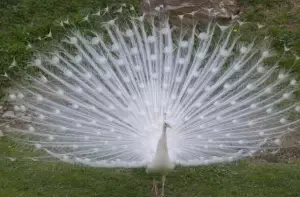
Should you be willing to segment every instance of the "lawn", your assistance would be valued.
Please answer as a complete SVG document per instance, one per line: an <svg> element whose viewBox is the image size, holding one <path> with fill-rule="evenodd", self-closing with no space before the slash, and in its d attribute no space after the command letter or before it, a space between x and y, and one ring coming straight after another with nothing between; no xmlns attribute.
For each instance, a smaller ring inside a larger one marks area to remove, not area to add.
<svg viewBox="0 0 300 197"><path fill-rule="evenodd" d="M145 173L144 169L125 170L121 169L104 169L76 166L60 163L42 163L24 159L18 159L12 162L8 157L20 158L31 154L29 150L12 143L7 137L1 137L0 142L0 197L19 197L23 196L36 197L69 197L120 196L124 197L151 196L152 176ZM195 168L178 168L167 177L166 196L171 197L260 197L296 197L300 196L300 160L296 158L290 159L293 155L299 155L300 149L292 149L298 153L290 153L288 148L283 158L280 154L271 160L257 159L249 159L233 163L221 165L202 166ZM88 13L106 5L120 1L100 0L71 0L67 1L57 0L1 0L0 5L0 74L6 72L16 78L21 77L17 69L8 69L14 58L21 68L25 66L32 54L32 50L27 50L28 42L33 45L41 42L38 37L42 38L51 31L55 32L59 31L58 22L69 18L79 21ZM268 33L273 39L273 48L282 52L284 44L292 49L293 53L300 55L300 0L293 0L282 1L278 0L241 0L241 4L244 11L242 18L248 21L266 24ZM295 59L290 55L282 59L281 67L290 67ZM0 93L11 84L5 78L0 76ZM294 68L295 74L300 73L300 67L297 63ZM255 33L249 30L248 35ZM137 1L129 1L137 5Z"/></svg>

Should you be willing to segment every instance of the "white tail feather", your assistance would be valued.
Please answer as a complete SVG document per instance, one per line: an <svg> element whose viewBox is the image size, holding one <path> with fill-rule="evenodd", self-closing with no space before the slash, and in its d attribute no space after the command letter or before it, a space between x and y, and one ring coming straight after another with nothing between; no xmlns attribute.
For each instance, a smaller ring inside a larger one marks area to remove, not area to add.
<svg viewBox="0 0 300 197"><path fill-rule="evenodd" d="M264 64L264 60L270 56L268 49L257 48L253 43L246 45L239 44L239 37L233 35L232 27L218 26L211 22L203 32L198 32L196 25L190 32L182 28L172 28L166 19L157 26L153 17L148 24L143 17L130 19L125 30L114 19L105 24L107 40L100 31L92 37L85 36L78 31L74 31L51 55L38 55L31 65L40 69L42 76L28 75L31 85L19 85L17 89L11 92L9 97L15 104L15 110L27 111L32 117L32 121L21 128L10 128L29 137L27 142L45 150L51 155L66 162L77 162L92 166L109 167L134 167L145 166L153 160L160 135L165 113L167 119L172 125L172 130L168 134L167 142L170 159L174 164L197 165L229 161L248 156L261 149L279 146L281 136L297 125L299 120L290 118L289 114L300 109L291 99L298 83L289 77L289 73L280 72L276 65L269 67ZM94 15L100 17L101 10Z"/></svg>

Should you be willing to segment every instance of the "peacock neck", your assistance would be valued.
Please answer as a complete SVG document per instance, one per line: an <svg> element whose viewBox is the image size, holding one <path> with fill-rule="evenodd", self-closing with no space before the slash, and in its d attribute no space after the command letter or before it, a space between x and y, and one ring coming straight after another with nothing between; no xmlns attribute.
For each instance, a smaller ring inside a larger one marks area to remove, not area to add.
<svg viewBox="0 0 300 197"><path fill-rule="evenodd" d="M167 130L168 126L165 122L163 125L162 133L159 141L159 145L163 147L162 148L167 152L168 151L167 142Z"/></svg>
<svg viewBox="0 0 300 197"><path fill-rule="evenodd" d="M168 124L164 124L162 130L162 132L157 144L156 151L156 152L152 161L148 166L147 169L148 172L156 172L165 173L173 169L174 167L169 157L167 142L167 128L170 127Z"/></svg>

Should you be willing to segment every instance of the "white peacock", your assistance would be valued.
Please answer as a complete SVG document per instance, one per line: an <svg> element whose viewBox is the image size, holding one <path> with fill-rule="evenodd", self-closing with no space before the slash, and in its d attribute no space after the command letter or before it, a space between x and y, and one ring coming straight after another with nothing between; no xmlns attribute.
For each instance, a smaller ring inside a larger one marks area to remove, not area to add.
<svg viewBox="0 0 300 197"><path fill-rule="evenodd" d="M71 31L54 52L36 55L31 64L42 72L39 76L27 74L29 85L19 84L12 90L8 96L16 111L22 111L31 114L32 120L23 127L12 126L13 133L23 134L27 137L25 142L32 144L64 162L77 163L98 167L118 167L127 168L146 167L147 171L162 173L162 195L164 195L164 183L167 175L176 165L189 166L207 165L213 163L228 162L249 156L262 149L271 149L280 146L280 137L293 129L299 122L295 115L300 109L293 97L298 85L297 81L289 75L289 71L280 71L277 64L270 66L265 65L264 60L272 55L268 48L257 47L254 43L246 44L239 42L240 37L232 34L234 26L220 26L212 22L200 31L196 24L188 31L184 26L171 28L167 17L158 23L156 16L128 18L127 23L119 23L116 18L103 23L104 32L93 31L93 36L84 36L80 31ZM108 14L108 9L94 14L102 17ZM179 16L180 21L185 16Z"/></svg>

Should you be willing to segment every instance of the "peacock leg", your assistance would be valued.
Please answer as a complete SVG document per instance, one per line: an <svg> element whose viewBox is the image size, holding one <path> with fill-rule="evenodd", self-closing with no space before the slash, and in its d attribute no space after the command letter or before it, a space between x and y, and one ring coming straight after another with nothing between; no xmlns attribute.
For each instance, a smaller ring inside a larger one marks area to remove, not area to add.
<svg viewBox="0 0 300 197"><path fill-rule="evenodd" d="M166 174L162 175L162 186L161 197L164 197L164 189L165 185L166 175L164 175Z"/></svg>
<svg viewBox="0 0 300 197"><path fill-rule="evenodd" d="M153 190L154 192L156 197L158 196L158 188L156 179L154 177L153 182L152 192Z"/></svg>

